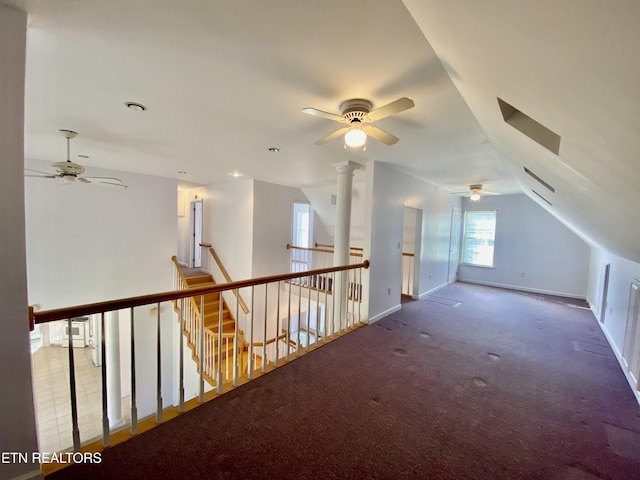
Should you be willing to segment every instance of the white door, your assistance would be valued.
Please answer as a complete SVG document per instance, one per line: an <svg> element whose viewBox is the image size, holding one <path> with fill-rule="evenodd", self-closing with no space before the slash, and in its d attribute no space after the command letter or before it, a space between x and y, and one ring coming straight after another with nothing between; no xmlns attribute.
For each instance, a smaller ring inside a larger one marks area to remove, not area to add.
<svg viewBox="0 0 640 480"><path fill-rule="evenodd" d="M454 283L457 279L457 273L459 261L462 219L462 213L460 208L453 206L452 209L450 236L449 262L448 271L448 283Z"/></svg>
<svg viewBox="0 0 640 480"><path fill-rule="evenodd" d="M640 364L640 329L637 327L640 320L640 281L634 281L631 285L630 295L623 351L623 362L627 371L630 373L637 389L638 385L638 379Z"/></svg>
<svg viewBox="0 0 640 480"><path fill-rule="evenodd" d="M201 250L200 243L202 243L203 203L202 205L202 199L197 201L191 202L190 207L191 216L190 225L190 234L191 238L190 247L191 254L190 265L193 268L197 268L201 267Z"/></svg>

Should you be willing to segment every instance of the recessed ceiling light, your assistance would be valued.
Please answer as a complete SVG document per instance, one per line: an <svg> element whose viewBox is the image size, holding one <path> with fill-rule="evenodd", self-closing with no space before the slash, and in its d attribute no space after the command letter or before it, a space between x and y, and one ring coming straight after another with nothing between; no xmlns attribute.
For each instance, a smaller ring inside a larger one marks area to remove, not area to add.
<svg viewBox="0 0 640 480"><path fill-rule="evenodd" d="M276 153L280 151L281 150L277 147L272 147L268 148L269 153L270 152L272 152Z"/></svg>
<svg viewBox="0 0 640 480"><path fill-rule="evenodd" d="M181 170L177 172L177 173L181 175L184 175L188 172Z"/></svg>
<svg viewBox="0 0 640 480"><path fill-rule="evenodd" d="M237 171L234 171L229 174L234 177L239 177L243 175L241 173Z"/></svg>
<svg viewBox="0 0 640 480"><path fill-rule="evenodd" d="M125 102L125 106L132 110L137 111L146 111L147 107L139 103L135 102Z"/></svg>
<svg viewBox="0 0 640 480"><path fill-rule="evenodd" d="M77 156L80 158L86 159L91 158L88 155L80 154Z"/></svg>

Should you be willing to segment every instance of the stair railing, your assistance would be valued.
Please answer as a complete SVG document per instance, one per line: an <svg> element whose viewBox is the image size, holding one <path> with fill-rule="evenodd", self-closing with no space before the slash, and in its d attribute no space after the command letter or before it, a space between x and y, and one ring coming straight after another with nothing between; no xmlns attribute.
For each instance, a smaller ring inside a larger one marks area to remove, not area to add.
<svg viewBox="0 0 640 480"><path fill-rule="evenodd" d="M236 324L233 334L224 332L220 335L204 327L201 312L204 312L204 303L198 304L198 297L191 297L184 302L183 308L174 301L174 308L177 313L184 308L185 326L183 332L187 339L187 344L198 363L198 372L202 371L204 380L216 387L223 382L232 380L233 376L231 358L241 357L244 339ZM175 255L171 258L175 266L174 287L178 290L186 290L190 288ZM222 293L223 299L226 293L227 298L237 298L237 304L244 314L249 312L242 299L234 289L233 294L226 292ZM221 276L227 279L228 275L222 266ZM232 313L237 321L239 311ZM216 260L220 266L219 259L210 248ZM219 309L219 314L223 315L224 309ZM233 350L233 357L228 355ZM241 362L242 368L244 368L244 362ZM225 300L228 306L229 301ZM222 352L226 352L223 357Z"/></svg>
<svg viewBox="0 0 640 480"><path fill-rule="evenodd" d="M305 247L301 247L287 244L286 248L291 251L290 255L291 259L291 272L303 272L307 270L332 266L334 261L334 254L333 245L315 243L316 247L311 248ZM348 273L347 282L350 300L360 302L362 298L362 286L361 279L354 270ZM304 286L314 290L319 290L331 294L333 287L333 280L328 276L319 276L309 278L309 284L304 283ZM363 249L359 247L350 247L350 264L355 264L361 262L363 255Z"/></svg>
<svg viewBox="0 0 640 480"><path fill-rule="evenodd" d="M227 305L233 305L237 299L239 310L236 312L231 312L236 321L236 324L244 330L247 322L247 317L249 310L246 303L239 292L235 290L231 291L225 291L222 295ZM213 270L211 273L216 283L228 283L233 282L231 278L218 255L210 243L200 243L200 246L208 250L213 260Z"/></svg>
<svg viewBox="0 0 640 480"><path fill-rule="evenodd" d="M402 284L401 293L407 295L413 295L414 257L414 253L402 252Z"/></svg>
<svg viewBox="0 0 640 480"><path fill-rule="evenodd" d="M71 413L72 443L69 447L79 452L83 441L93 440L81 437L79 418L86 412L79 412L77 400L73 319L93 315L99 316L103 333L107 322L119 322L121 313L128 316L130 345L121 345L121 352L130 354L130 399L131 403L130 436L137 434L139 424L142 431L162 422L165 409L176 408L178 413L184 411L186 405L192 408L205 401L203 354L200 361L197 399L185 399L184 350L185 338L183 333L187 328L200 333L193 338L201 353L210 345L205 339L204 322L187 326L193 316L188 312L197 305L204 306L205 295L252 288L252 307L249 312L249 334L244 341L239 333L235 333L234 344L247 346L248 359L254 359L252 352L262 351L261 371L265 371L280 358L290 360L361 325L366 322L352 298L338 299L337 291L329 298L326 290L322 298L318 289L313 304L310 291L304 293L302 286L315 276L325 275L334 280L343 272L358 271L369 267L369 261L360 263L278 275L214 285L208 285L186 289L180 288L166 292L50 310L29 310L29 325L37 325L60 320L67 322L69 337L69 389ZM217 379L217 395L253 377L259 370L254 361L247 362L246 374L243 374L244 353L235 348L228 367L222 362L222 349L218 349L218 358L205 368ZM179 345L171 348L171 357L178 356L177 402L173 403L174 394L163 397L163 362L163 356L168 355L161 339L173 335L172 328L160 321L162 312L176 311ZM106 365L116 361L105 347L105 335L103 335L101 353L102 399L103 431L101 445L97 442L82 447L87 451L98 451L111 444L111 432L109 416L109 397ZM154 373L156 378L156 412L141 412L141 417L150 417L139 422L137 412L137 392L136 375L141 378L153 377ZM217 342L222 346L225 337L222 326L223 302L219 302ZM273 362L269 361L267 327L272 328L274 323L275 329ZM264 304L260 305L266 321L261 325L263 318L255 313L255 300L262 297L256 289L264 289ZM138 332L143 331L147 340L152 336L153 342L136 342L136 324ZM301 343L301 331L314 332L314 338ZM139 362L140 357L148 360L155 357L155 371L147 362ZM223 369L228 369L232 382L223 382ZM114 440L123 441L128 437L122 431ZM232 308L240 310L240 300L238 295ZM181 284L184 279L179 272L175 281ZM255 340L261 334L256 332L262 332L262 342ZM155 345L155 352L148 351L151 345ZM168 308L176 302L176 310ZM206 397L211 398L216 394L208 393ZM276 294L269 297L268 292Z"/></svg>

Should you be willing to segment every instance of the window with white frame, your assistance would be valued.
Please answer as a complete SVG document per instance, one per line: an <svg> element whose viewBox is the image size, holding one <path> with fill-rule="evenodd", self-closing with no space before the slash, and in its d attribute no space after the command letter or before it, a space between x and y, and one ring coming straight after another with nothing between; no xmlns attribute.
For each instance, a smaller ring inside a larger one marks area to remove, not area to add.
<svg viewBox="0 0 640 480"><path fill-rule="evenodd" d="M468 265L487 267L493 267L496 218L496 211L465 211L464 220L464 229L462 243L462 263Z"/></svg>
<svg viewBox="0 0 640 480"><path fill-rule="evenodd" d="M292 233L292 245L296 247L307 248L312 248L312 212L310 204L294 202L293 206ZM312 252L307 250L291 249L291 271L296 272L308 270L311 266Z"/></svg>

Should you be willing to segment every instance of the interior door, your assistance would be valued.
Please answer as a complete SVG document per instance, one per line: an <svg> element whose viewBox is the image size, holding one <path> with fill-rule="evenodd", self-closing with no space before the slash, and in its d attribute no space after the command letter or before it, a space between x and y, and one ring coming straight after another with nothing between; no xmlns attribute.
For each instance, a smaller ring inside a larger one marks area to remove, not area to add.
<svg viewBox="0 0 640 480"><path fill-rule="evenodd" d="M448 283L454 283L457 279L457 273L459 261L462 219L462 212L460 208L453 206L452 209L450 236L449 262L448 269Z"/></svg>

